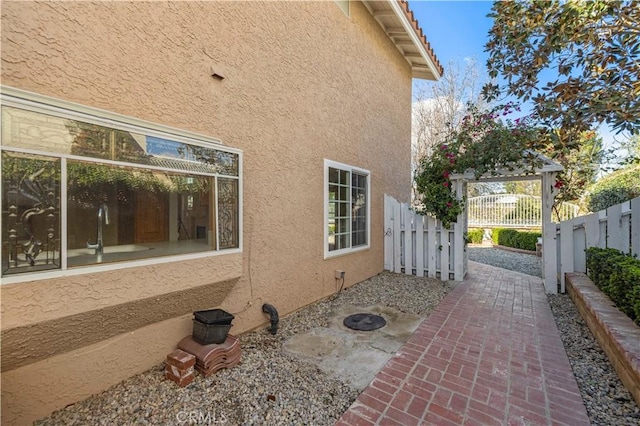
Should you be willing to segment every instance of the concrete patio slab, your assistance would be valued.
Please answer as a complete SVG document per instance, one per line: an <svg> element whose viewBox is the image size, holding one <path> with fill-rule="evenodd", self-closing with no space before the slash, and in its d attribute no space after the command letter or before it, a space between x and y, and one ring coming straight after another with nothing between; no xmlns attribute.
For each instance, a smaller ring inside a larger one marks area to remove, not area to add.
<svg viewBox="0 0 640 426"><path fill-rule="evenodd" d="M332 312L328 327L317 327L306 333L301 333L287 340L283 345L284 352L302 359L316 363L320 369L358 390L364 389L371 381L377 373L414 333L424 318L416 315L401 312L395 309L384 306L372 306L366 307L350 305L343 305ZM370 313L382 316L388 323L380 329L369 331L355 331L343 325L344 318L355 313Z"/></svg>

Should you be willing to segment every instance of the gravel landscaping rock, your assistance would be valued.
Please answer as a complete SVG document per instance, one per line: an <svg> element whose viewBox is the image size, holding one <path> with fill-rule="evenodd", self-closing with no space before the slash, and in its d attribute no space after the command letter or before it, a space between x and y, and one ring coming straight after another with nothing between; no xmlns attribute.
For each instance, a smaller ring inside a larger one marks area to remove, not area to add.
<svg viewBox="0 0 640 426"><path fill-rule="evenodd" d="M261 424L270 425L293 424L332 425L357 397L358 391L320 371L316 366L282 354L282 342L293 336L319 326L327 326L330 312L339 305L346 304L365 306L379 304L426 317L453 287L453 283L443 283L437 280L389 273L384 273L344 290L338 295L311 305L281 319L278 334L273 336L263 330L241 335L242 361L237 367L219 372L208 378L197 375L196 380L184 389L164 379L163 364L131 378L95 396L56 412L36 423L42 425L109 425L140 424L175 425L198 424ZM618 378L612 367L567 295L550 295L548 298L591 421L593 425L640 425L640 409ZM541 259L533 255L515 253L489 247L468 247L468 259L541 277Z"/></svg>
<svg viewBox="0 0 640 426"><path fill-rule="evenodd" d="M640 409L630 393L623 385L608 359L579 313L569 295L565 294L548 295L548 299L575 376L592 425L600 425L604 426L615 425L640 425Z"/></svg>
<svg viewBox="0 0 640 426"><path fill-rule="evenodd" d="M148 371L126 380L90 398L58 411L35 423L41 425L123 425L128 424L161 425L214 424L288 425L292 424L331 425L344 413L358 395L358 391L320 371L315 365L284 355L281 349L282 343L292 336L319 326L326 326L329 314L336 306L347 304L364 306L381 304L406 312L426 317L454 286L437 280L388 273L384 273L344 290L338 295L306 307L280 320L278 333L274 336L262 330L241 335L242 362L234 368L221 371L207 378L198 374L195 381L183 389L164 379L164 366L160 365Z"/></svg>
<svg viewBox="0 0 640 426"><path fill-rule="evenodd" d="M488 246L468 246L467 251L469 260L502 268L516 271L535 276L542 277L542 258L538 257L534 254L526 254L508 251Z"/></svg>

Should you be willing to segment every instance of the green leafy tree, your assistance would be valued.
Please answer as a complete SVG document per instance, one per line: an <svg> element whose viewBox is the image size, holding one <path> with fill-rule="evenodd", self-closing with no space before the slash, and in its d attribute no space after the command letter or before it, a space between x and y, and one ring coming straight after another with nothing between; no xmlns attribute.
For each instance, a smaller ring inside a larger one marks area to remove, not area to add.
<svg viewBox="0 0 640 426"><path fill-rule="evenodd" d="M505 183L504 186L506 193L515 194L521 194L537 196L541 196L541 183L539 179L535 180L519 181L510 181Z"/></svg>
<svg viewBox="0 0 640 426"><path fill-rule="evenodd" d="M620 143L620 145L624 153L624 157L622 160L622 164L627 164L640 163L640 134L637 134Z"/></svg>
<svg viewBox="0 0 640 426"><path fill-rule="evenodd" d="M548 156L564 167L564 171L558 174L558 180L556 184L559 191L555 198L555 205L557 206L563 202L571 202L578 203L585 193L588 188L595 182L602 164L607 156L607 154L603 148L603 140L594 132L593 131L582 132L576 137L577 143L577 147L569 149L557 150L552 142L548 142L546 147L541 152Z"/></svg>
<svg viewBox="0 0 640 426"><path fill-rule="evenodd" d="M588 206L591 211L596 212L640 196L640 164L636 164L617 171L610 174L597 181L590 189L590 194L588 198Z"/></svg>
<svg viewBox="0 0 640 426"><path fill-rule="evenodd" d="M596 124L606 123L616 130L637 133L640 129L640 2L636 0L592 1L571 0L565 1L496 1L489 16L494 20L486 47L489 57L487 64L491 78L503 77L504 85L493 83L485 86L484 93L490 100L506 95L515 97L524 102L533 101L534 117L548 129L575 129L574 134L589 130ZM539 81L543 70L556 70L556 78L546 82ZM577 143L577 139L561 138L555 141L565 145Z"/></svg>

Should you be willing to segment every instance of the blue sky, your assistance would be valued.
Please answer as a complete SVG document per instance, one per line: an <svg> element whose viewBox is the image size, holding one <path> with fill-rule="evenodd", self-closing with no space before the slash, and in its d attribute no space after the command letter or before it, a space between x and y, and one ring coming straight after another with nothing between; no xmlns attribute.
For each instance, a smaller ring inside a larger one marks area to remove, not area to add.
<svg viewBox="0 0 640 426"><path fill-rule="evenodd" d="M418 1L409 1L409 5L442 65L446 66L450 60L462 60L467 57L475 57L479 65L485 66L487 56L483 48L493 21L485 16L491 11L492 1Z"/></svg>

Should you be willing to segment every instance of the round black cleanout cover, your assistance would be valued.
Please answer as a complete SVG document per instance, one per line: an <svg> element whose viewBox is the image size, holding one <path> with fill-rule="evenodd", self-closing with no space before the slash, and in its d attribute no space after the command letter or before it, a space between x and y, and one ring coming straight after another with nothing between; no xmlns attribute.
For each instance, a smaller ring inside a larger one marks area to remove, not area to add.
<svg viewBox="0 0 640 426"><path fill-rule="evenodd" d="M378 329L386 325L386 320L381 316L373 314L367 313L358 313L349 316L344 319L343 324L347 327L351 329L362 331L370 331Z"/></svg>

